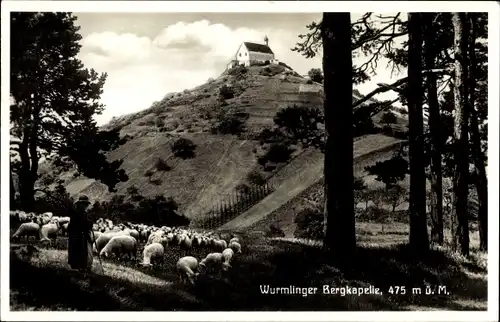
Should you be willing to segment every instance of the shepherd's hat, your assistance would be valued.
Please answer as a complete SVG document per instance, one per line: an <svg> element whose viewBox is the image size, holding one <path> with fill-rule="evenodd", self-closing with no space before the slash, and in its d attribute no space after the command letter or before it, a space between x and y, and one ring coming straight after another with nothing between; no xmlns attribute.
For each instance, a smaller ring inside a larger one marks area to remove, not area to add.
<svg viewBox="0 0 500 322"><path fill-rule="evenodd" d="M80 196L76 202L75 201L75 205L83 204L87 205L87 206L91 204L90 200L89 200L88 196L84 195L80 195Z"/></svg>

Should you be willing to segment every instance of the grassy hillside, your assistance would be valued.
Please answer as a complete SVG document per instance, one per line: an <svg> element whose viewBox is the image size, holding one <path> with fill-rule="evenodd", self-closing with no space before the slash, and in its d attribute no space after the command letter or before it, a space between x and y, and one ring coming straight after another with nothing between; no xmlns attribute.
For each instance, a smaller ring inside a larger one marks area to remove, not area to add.
<svg viewBox="0 0 500 322"><path fill-rule="evenodd" d="M120 183L117 187L119 194L127 194L127 188L135 186L144 197L151 197L157 194L173 197L179 204L180 211L191 217L206 213L219 202L225 200L234 192L236 185L243 181L250 171L258 167L256 153L262 151L262 147L253 137L273 122L273 118L278 110L292 105L321 107L323 100L322 84L313 83L302 77L292 70L279 64L268 66L253 66L243 71L238 69L226 71L216 79L210 79L204 84L190 90L166 95L163 100L156 102L149 108L141 112L113 119L104 129L119 128L121 136L129 138L125 144L109 154L109 159L124 159L123 167L129 176L128 182ZM223 87L230 88L230 94L224 98L225 105L237 109L242 109L249 114L244 132L237 135L225 135L213 133L214 115L221 103L221 91ZM278 187L299 169L321 161L322 155L303 150L300 146L296 146L293 156L299 156L292 163L267 174L271 179L273 186ZM88 195L91 200L109 200L113 194L109 193L106 186L90 179L73 177L73 173L69 172L62 175L68 190L72 195L82 193ZM172 143L179 137L190 138L197 145L195 158L186 160L173 157L171 150ZM158 171L155 166L159 159L166 161L171 168L171 171ZM145 175L148 170L154 172L150 178ZM353 100L357 100L361 94L355 92ZM45 172L50 171L50 167L45 167ZM404 119L397 122L404 123ZM378 122L377 116L373 119Z"/></svg>
<svg viewBox="0 0 500 322"><path fill-rule="evenodd" d="M308 196L312 191L316 191L318 185L322 185L322 181L324 164L323 155L317 150L313 158L288 176L288 180L258 204L237 218L221 227L223 229L231 230L235 229L240 230L252 227L261 230L266 230L270 223L275 223L287 232L292 232L293 236L294 226L293 222L295 214L292 209L300 205L304 202L304 196ZM400 144L401 140L381 135L370 135L361 138L354 143L355 175L364 169L362 165L370 164L374 160L374 156L392 154L392 150Z"/></svg>

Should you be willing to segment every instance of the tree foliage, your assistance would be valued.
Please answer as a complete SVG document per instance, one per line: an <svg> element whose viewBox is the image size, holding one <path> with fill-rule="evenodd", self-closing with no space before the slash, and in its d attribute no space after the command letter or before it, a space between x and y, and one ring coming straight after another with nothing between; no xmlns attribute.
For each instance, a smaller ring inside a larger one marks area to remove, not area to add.
<svg viewBox="0 0 500 322"><path fill-rule="evenodd" d="M34 199L35 183L38 178L39 161L43 158L52 162L61 172L74 167L78 173L97 180L107 185L110 191L114 191L117 183L129 180L121 165L123 160L107 161L105 154L125 142L119 138L119 131L101 131L92 117L102 112L103 106L99 101L107 74L99 74L92 69L85 69L81 61L76 58L81 46L80 41L79 27L75 25L76 17L69 13L59 12L20 12L11 14L11 28L10 83L12 103L10 107L11 126L11 149L17 157L11 159L12 170L18 174L21 199L24 208L29 210Z"/></svg>
<svg viewBox="0 0 500 322"><path fill-rule="evenodd" d="M322 71L318 68L311 68L313 69L309 70L308 75L312 81L319 83L322 83L324 78Z"/></svg>
<svg viewBox="0 0 500 322"><path fill-rule="evenodd" d="M389 189L400 181L405 179L405 177L409 170L409 166L408 161L401 156L395 156L389 160L383 161L377 161L374 165L365 167L365 170L371 175L375 175L377 181L384 183L387 189Z"/></svg>

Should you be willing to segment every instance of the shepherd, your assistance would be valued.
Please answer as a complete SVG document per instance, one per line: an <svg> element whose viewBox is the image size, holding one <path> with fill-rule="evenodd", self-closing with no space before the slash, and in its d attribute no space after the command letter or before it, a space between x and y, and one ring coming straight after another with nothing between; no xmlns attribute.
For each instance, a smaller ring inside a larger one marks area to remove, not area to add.
<svg viewBox="0 0 500 322"><path fill-rule="evenodd" d="M74 210L71 214L70 221L68 227L68 264L74 269L85 271L90 271L93 261L93 257L91 239L91 235L92 223L89 219L87 210L90 204L89 198L85 195L81 195L74 205Z"/></svg>

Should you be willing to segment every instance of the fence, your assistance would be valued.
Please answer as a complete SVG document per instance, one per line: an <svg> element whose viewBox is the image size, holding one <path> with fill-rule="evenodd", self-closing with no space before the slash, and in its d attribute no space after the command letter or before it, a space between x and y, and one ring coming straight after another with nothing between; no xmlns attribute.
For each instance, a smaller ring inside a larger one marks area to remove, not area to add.
<svg viewBox="0 0 500 322"><path fill-rule="evenodd" d="M252 185L247 192L236 192L231 195L224 201L220 202L210 211L204 215L200 219L192 220L190 225L194 228L212 229L220 226L235 218L258 203L275 190L268 182L262 186Z"/></svg>

